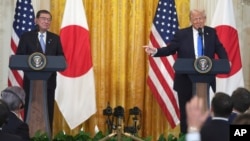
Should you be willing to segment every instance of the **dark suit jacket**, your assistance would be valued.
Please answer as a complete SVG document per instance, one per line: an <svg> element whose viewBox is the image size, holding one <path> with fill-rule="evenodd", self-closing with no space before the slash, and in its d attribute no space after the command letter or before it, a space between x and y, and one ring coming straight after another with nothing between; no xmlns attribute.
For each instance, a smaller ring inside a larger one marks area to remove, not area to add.
<svg viewBox="0 0 250 141"><path fill-rule="evenodd" d="M28 124L19 119L14 113L10 112L8 119L8 122L7 123L3 125L2 132L4 132L12 134L19 136L25 141L29 141L30 139L29 133L29 129Z"/></svg>
<svg viewBox="0 0 250 141"><path fill-rule="evenodd" d="M1 130L0 133L0 140L3 141L24 141L18 136L6 133L3 133Z"/></svg>
<svg viewBox="0 0 250 141"><path fill-rule="evenodd" d="M43 53L42 50L40 43L39 44L38 34L37 30L32 30L34 31L27 32L22 35L20 39L16 53L18 55L30 55L35 52L39 52ZM62 47L59 36L51 32L47 31L46 42L46 48L45 55L49 55L54 56L64 55ZM47 84L48 89L55 89L56 85L56 73L53 73L49 79L48 82L48 86Z"/></svg>
<svg viewBox="0 0 250 141"><path fill-rule="evenodd" d="M25 55L29 55L35 52L39 52L43 53L39 41L38 37L38 33L37 30L32 30L34 31L27 32L22 35L19 42L16 54ZM62 45L61 44L59 36L51 32L47 31L46 42L46 50L45 55L63 55Z"/></svg>
<svg viewBox="0 0 250 141"><path fill-rule="evenodd" d="M27 32L22 35L20 39L16 53L18 55L30 55L35 52L38 52L43 53L38 37L38 31L36 30L32 30L34 31ZM46 48L45 55L56 56L64 56L64 55L61 43L60 38L59 36L51 32L47 31L46 42ZM47 93L48 109L49 119L51 127L52 129L53 114L54 104L54 100L56 84L56 72L53 72L47 81ZM28 105L29 101L30 81L26 74L26 72L24 72L24 79L23 83L24 89L26 93L26 102L24 110L25 112L25 121L27 117L27 115Z"/></svg>
<svg viewBox="0 0 250 141"><path fill-rule="evenodd" d="M230 133L230 125L228 121L217 119L212 119L208 121L203 125L203 126L200 131L201 135L201 141L229 141Z"/></svg>
<svg viewBox="0 0 250 141"><path fill-rule="evenodd" d="M229 117L228 120L229 118L229 123L233 123L233 122L238 115L237 113L233 112L232 112Z"/></svg>
<svg viewBox="0 0 250 141"><path fill-rule="evenodd" d="M39 52L43 53L42 48L39 42L37 29L32 31L28 32L27 32L22 35L20 39L16 53L18 55L30 55L35 52ZM59 36L51 32L47 31L46 42L46 48L45 55L49 55L54 56L64 55L61 43ZM53 73L49 79L48 82L48 86L47 84L48 89L55 89L56 85L56 73Z"/></svg>
<svg viewBox="0 0 250 141"><path fill-rule="evenodd" d="M167 47L159 48L156 54L154 55L155 57L172 55L177 53L177 57L180 58L191 58L195 59L195 55L193 33L192 27L190 25L190 27L182 29L176 32L175 36L171 42ZM210 57L211 59L215 58L215 54L217 54L219 58L226 59L228 59L228 57L224 47L223 46L220 42L216 33L216 30L210 27L206 26L204 28L204 45L205 49L204 51L204 55ZM179 74L175 74L174 83L174 88L177 92L184 89L192 89L192 85L190 80L187 75ZM210 85L212 85L213 89L215 89L215 77L214 80Z"/></svg>

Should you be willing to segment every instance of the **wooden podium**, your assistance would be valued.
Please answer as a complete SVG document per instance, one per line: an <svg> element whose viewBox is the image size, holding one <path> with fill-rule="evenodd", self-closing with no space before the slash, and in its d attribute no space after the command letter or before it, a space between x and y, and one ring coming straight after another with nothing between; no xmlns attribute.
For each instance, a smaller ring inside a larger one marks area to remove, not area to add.
<svg viewBox="0 0 250 141"><path fill-rule="evenodd" d="M50 138L52 135L49 122L47 103L47 81L51 74L56 71L61 71L65 69L66 67L66 62L64 56L46 56L46 66L41 70L35 70L31 68L28 62L29 56L30 55L13 55L10 57L9 68L15 70L23 70L29 79L30 81L30 93L29 104L26 121L25 122L29 125L30 135L30 136L34 136L37 131L45 132L47 133Z"/></svg>
<svg viewBox="0 0 250 141"><path fill-rule="evenodd" d="M197 95L203 99L204 103L204 110L207 110L209 106L209 86L208 84L213 81L216 74L224 74L229 73L230 69L230 65L228 60L226 59L212 59L211 61L212 63L212 67L210 71L206 73L201 73L196 70L194 65L195 59L184 59L181 58L176 60L173 67L175 71L175 73L186 74L188 75L193 84L193 95L197 94Z"/></svg>

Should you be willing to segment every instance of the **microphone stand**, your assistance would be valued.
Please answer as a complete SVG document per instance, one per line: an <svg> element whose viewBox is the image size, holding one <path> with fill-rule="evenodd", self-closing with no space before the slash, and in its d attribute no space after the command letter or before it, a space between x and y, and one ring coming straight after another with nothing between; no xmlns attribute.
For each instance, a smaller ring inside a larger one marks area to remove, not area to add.
<svg viewBox="0 0 250 141"><path fill-rule="evenodd" d="M118 121L117 126L115 131L103 138L98 141L105 141L115 136L117 136L117 141L122 141L122 136L125 136L133 139L134 140L139 141L143 141L143 140L129 133L123 132L122 129L122 118L123 120L122 116L117 117L118 119Z"/></svg>

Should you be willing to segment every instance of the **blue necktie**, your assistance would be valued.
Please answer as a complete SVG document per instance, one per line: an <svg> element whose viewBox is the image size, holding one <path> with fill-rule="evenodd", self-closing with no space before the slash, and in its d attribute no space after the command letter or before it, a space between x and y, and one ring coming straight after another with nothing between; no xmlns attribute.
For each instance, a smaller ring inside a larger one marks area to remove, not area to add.
<svg viewBox="0 0 250 141"><path fill-rule="evenodd" d="M202 50L202 35L198 35L197 44L198 53L198 57L202 56L203 55Z"/></svg>
<svg viewBox="0 0 250 141"><path fill-rule="evenodd" d="M44 54L45 52L45 47L46 49L44 40L43 38L45 36L42 34L40 34L40 39L39 40Z"/></svg>

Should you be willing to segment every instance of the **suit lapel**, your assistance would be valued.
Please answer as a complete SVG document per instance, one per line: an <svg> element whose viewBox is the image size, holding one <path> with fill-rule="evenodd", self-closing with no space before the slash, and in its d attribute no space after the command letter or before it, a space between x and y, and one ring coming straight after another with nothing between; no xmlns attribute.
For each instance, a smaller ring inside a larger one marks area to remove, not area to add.
<svg viewBox="0 0 250 141"><path fill-rule="evenodd" d="M41 53L43 52L42 49L42 48L40 44L38 36L38 32L35 30L30 37L31 41L30 39L33 48L38 52L42 52Z"/></svg>
<svg viewBox="0 0 250 141"><path fill-rule="evenodd" d="M194 43L193 34L193 30L192 25L188 30L187 35L189 36L185 37L188 39L185 41L188 41L187 44L188 51L186 51L191 53L191 56L195 57Z"/></svg>
<svg viewBox="0 0 250 141"><path fill-rule="evenodd" d="M50 44L51 46L52 37L49 31L47 31L46 42L46 49L45 53L46 55L49 51L50 53L50 47L51 49Z"/></svg>
<svg viewBox="0 0 250 141"><path fill-rule="evenodd" d="M204 27L204 41L205 49L204 53L207 54L209 52L209 48L210 44L208 44L212 41L210 41L211 37L210 39L211 33L206 29L208 28Z"/></svg>

